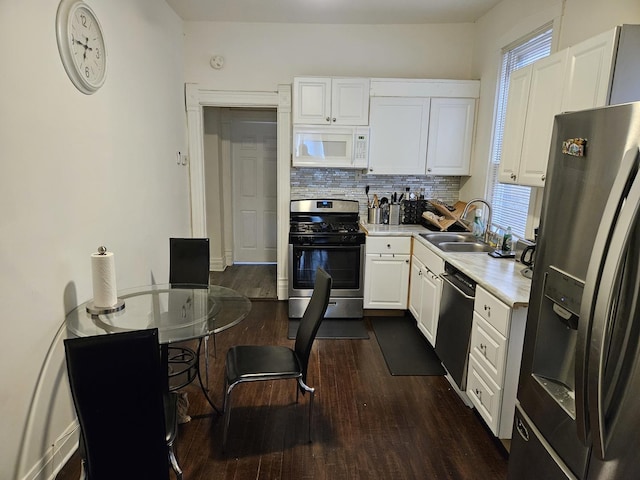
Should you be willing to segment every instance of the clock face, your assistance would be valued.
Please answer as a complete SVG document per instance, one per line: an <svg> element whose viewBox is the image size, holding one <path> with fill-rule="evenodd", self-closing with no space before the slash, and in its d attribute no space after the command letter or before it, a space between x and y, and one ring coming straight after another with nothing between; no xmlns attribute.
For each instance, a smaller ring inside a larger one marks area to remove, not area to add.
<svg viewBox="0 0 640 480"><path fill-rule="evenodd" d="M77 88L85 94L92 94L102 86L106 77L106 54L104 40L100 24L96 16L89 6L78 0L61 0L58 10L56 22L56 30L58 46L63 64L69 77Z"/></svg>
<svg viewBox="0 0 640 480"><path fill-rule="evenodd" d="M72 10L72 15L69 22L69 40L75 66L78 71L87 84L97 88L103 84L105 76L106 60L104 42L99 24L92 11L85 6L81 4L78 7Z"/></svg>

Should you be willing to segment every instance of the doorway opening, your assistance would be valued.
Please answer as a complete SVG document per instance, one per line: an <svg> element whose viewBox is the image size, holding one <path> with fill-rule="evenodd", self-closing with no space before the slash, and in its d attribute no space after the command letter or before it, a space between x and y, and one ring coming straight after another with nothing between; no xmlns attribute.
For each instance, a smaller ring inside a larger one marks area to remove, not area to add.
<svg viewBox="0 0 640 480"><path fill-rule="evenodd" d="M265 108L232 108L207 106L203 108L204 132L204 161L207 235L213 244L222 247L213 252L213 264L222 266L213 270L223 270L229 266L254 265L276 265L277 258L277 110ZM276 268L260 270L263 278L265 272L273 272L275 285ZM244 269L251 276L254 269ZM216 253L223 256L216 259ZM243 269L233 268L242 273Z"/></svg>
<svg viewBox="0 0 640 480"><path fill-rule="evenodd" d="M232 218L232 199L230 195L232 182L232 171L229 162L225 163L220 160L225 156L231 158L231 141L224 141L219 130L210 135L205 135L205 108L214 107L213 112L220 114L221 109L228 108L235 112L242 109L275 111L277 120L276 175L277 190L276 201L276 277L277 299L286 301L288 290L287 260L290 192L291 116L291 85L278 85L277 91L223 91L196 84L186 84L185 88L189 150L191 215L192 236L208 236L211 240L211 271L222 271L234 262L233 233L233 224L224 229L225 222ZM225 138L231 139L231 123L221 123L222 128L229 128ZM205 170L205 151L214 153L212 158L207 157L207 170Z"/></svg>

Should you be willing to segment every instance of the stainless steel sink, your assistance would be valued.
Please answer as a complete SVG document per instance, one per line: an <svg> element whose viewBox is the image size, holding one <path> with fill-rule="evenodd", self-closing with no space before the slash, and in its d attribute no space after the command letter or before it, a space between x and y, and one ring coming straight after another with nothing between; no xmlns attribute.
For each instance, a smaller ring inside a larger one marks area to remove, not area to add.
<svg viewBox="0 0 640 480"><path fill-rule="evenodd" d="M478 241L472 233L464 232L457 233L447 232L436 232L432 233L425 233L419 235L443 251L448 252L475 253L484 253L493 251L494 249L485 243Z"/></svg>
<svg viewBox="0 0 640 480"><path fill-rule="evenodd" d="M493 251L494 249L488 245L480 242L443 242L436 245L440 249L447 252L477 253L484 253Z"/></svg>
<svg viewBox="0 0 640 480"><path fill-rule="evenodd" d="M475 236L469 232L433 232L429 233L424 233L420 235L431 243L436 244L446 242L475 242L476 240Z"/></svg>

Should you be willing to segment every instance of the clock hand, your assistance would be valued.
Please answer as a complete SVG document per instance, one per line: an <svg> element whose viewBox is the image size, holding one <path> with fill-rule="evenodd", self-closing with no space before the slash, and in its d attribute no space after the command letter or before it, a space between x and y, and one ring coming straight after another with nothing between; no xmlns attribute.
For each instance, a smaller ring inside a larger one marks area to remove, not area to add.
<svg viewBox="0 0 640 480"><path fill-rule="evenodd" d="M87 51L93 51L93 48L89 47L88 44L89 39L87 36L86 41L88 43L83 43L80 41L76 39L74 39L75 43L84 47L83 58L83 60L86 60L87 56Z"/></svg>

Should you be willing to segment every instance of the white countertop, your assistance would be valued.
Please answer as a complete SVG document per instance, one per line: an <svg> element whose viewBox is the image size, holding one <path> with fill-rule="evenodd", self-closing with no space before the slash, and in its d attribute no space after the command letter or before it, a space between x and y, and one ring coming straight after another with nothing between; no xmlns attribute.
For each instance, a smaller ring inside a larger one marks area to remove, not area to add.
<svg viewBox="0 0 640 480"><path fill-rule="evenodd" d="M411 236L474 280L486 290L498 298L512 308L527 307L529 300L529 294L531 286L531 280L524 277L520 272L526 266L512 259L506 259L494 258L484 253L454 253L442 251L419 235L431 231L420 225L394 225L372 224L361 222L362 229L370 236Z"/></svg>

